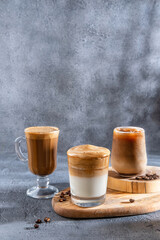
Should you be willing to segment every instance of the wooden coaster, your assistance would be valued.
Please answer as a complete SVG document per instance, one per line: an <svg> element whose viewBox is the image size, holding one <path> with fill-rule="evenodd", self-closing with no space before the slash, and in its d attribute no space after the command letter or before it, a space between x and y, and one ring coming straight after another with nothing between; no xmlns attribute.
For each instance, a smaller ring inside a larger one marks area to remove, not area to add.
<svg viewBox="0 0 160 240"><path fill-rule="evenodd" d="M132 177L123 177L121 176L115 171L110 167L109 169L108 178L108 188L114 190L123 192L134 193L155 193L160 192L160 179L152 180L137 180ZM160 167L148 166L147 166L145 174L148 173L153 174L155 173L160 176Z"/></svg>
<svg viewBox="0 0 160 240"><path fill-rule="evenodd" d="M54 210L58 215L69 218L96 218L113 217L124 216L135 215L153 212L159 210L160 210L160 193L144 194L134 194L126 193L115 191L108 189L106 196L106 199L104 204L96 207L90 208L85 208L79 207L75 205L71 202L71 199L68 195L65 202L59 202L59 196L61 192L55 196L52 200L52 206ZM136 200L132 203L128 200L131 199ZM68 191L69 189L70 188L63 190L64 191Z"/></svg>

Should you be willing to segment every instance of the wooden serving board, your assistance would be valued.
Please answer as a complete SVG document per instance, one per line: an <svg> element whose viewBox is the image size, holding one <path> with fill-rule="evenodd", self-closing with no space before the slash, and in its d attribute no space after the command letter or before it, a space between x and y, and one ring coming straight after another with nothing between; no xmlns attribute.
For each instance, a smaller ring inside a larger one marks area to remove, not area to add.
<svg viewBox="0 0 160 240"><path fill-rule="evenodd" d="M160 193L140 194L134 194L126 193L115 191L108 189L106 196L106 200L104 204L96 207L90 208L85 208L79 207L75 205L71 202L71 198L68 196L66 201L62 202L59 202L59 196L61 192L56 195L52 200L52 205L54 210L58 215L69 218L96 218L113 217L124 216L135 215L153 212L159 210L160 210ZM130 204L129 199L133 199L136 201ZM69 188L64 190L68 192Z"/></svg>
<svg viewBox="0 0 160 240"><path fill-rule="evenodd" d="M108 176L108 188L114 190L123 192L134 193L153 193L160 192L160 179L152 180L136 180L132 178L134 177L122 177L115 171L110 167L109 169ZM149 173L153 174L155 173L159 175L160 177L160 167L147 166L146 171L144 174Z"/></svg>

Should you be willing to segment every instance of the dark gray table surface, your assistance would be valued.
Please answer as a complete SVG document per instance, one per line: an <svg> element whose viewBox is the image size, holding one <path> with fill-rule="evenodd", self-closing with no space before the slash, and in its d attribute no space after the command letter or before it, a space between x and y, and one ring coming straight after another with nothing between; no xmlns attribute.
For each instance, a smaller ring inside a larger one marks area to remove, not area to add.
<svg viewBox="0 0 160 240"><path fill-rule="evenodd" d="M23 163L18 160L15 154L3 154L0 159L0 240L39 239L55 239L59 240L66 239L128 239L145 239L150 238L154 240L160 239L160 211L153 213L137 216L123 217L86 220L76 220L64 218L57 215L53 210L51 206L51 200L37 200L27 197L25 193L28 188L36 184L36 177L29 172L27 165L27 163ZM67 157L58 155L58 165L56 170L50 177L51 183L58 187L61 190L69 185L67 162ZM42 219L47 216L51 218L51 223L40 225L39 229L33 229L34 221L38 218ZM149 165L155 165L160 166L160 156L156 155L149 155Z"/></svg>

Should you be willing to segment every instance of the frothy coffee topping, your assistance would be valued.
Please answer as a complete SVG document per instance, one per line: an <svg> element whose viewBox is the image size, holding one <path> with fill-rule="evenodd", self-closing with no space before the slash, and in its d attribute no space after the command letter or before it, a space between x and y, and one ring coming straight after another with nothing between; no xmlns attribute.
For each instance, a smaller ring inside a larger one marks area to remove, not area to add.
<svg viewBox="0 0 160 240"><path fill-rule="evenodd" d="M144 129L137 127L131 127L127 126L129 127L119 127L115 128L116 133L117 132L124 133L137 133L144 132Z"/></svg>
<svg viewBox="0 0 160 240"><path fill-rule="evenodd" d="M57 127L43 126L36 126L34 127L30 127L25 129L25 132L26 138L40 139L47 138L53 138L58 137L59 133L59 129Z"/></svg>
<svg viewBox="0 0 160 240"><path fill-rule="evenodd" d="M107 173L108 169L110 152L107 148L95 146L93 145L79 145L68 150L67 154L68 158L68 163L70 175L72 175L82 177L91 177L103 175Z"/></svg>
<svg viewBox="0 0 160 240"><path fill-rule="evenodd" d="M83 159L87 159L90 158L94 159L99 158L103 158L110 155L110 151L107 148L95 146L93 145L78 145L80 146L76 146L71 148L67 151L67 155L69 156L76 157Z"/></svg>

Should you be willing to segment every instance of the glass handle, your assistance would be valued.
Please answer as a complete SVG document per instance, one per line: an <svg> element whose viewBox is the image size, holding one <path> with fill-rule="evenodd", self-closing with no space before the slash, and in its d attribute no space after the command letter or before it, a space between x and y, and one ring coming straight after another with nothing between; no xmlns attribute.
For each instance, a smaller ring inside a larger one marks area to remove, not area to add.
<svg viewBox="0 0 160 240"><path fill-rule="evenodd" d="M24 156L24 154L22 153L21 146L20 145L22 140L25 140L25 137L23 136L16 138L15 143L15 150L17 154L17 156L18 156L20 160L25 162L29 160Z"/></svg>

